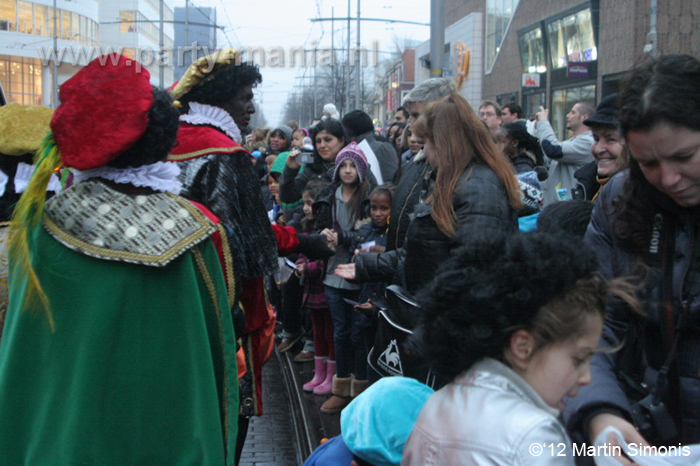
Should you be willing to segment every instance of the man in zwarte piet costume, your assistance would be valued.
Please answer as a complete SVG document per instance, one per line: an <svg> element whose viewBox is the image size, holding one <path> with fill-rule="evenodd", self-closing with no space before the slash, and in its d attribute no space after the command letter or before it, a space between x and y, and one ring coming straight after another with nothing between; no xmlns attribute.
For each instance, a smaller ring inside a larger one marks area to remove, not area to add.
<svg viewBox="0 0 700 466"><path fill-rule="evenodd" d="M60 103L51 121L51 135L44 140L30 184L17 205L10 229L10 297L4 334L0 344L0 464L17 466L110 465L232 465L237 433L238 394L235 339L226 284L214 238L220 231L201 209L176 194L180 188L177 166L164 162L176 137L179 115L167 93L151 87L148 72L138 63L117 54L95 59L60 87ZM74 171L74 185L45 202L45 185L60 163Z"/></svg>
<svg viewBox="0 0 700 466"><path fill-rule="evenodd" d="M226 49L193 62L180 80L172 88L171 93L181 111L178 139L168 158L179 166L182 171L180 178L184 187L182 195L205 206L215 214L227 228L236 277L237 289L236 301L244 315L240 342L245 354L245 374L240 380L241 396L239 430L236 459L240 457L250 417L262 414L262 366L270 356L274 342L274 331L275 318L266 296L264 278L277 272L278 257L297 251L315 257L332 255L323 236L298 236L296 230L290 227L271 226L263 200L258 176L255 171L250 153L241 146L242 133L246 131L255 110L253 103L253 88L263 80L256 65L244 62L234 49Z"/></svg>

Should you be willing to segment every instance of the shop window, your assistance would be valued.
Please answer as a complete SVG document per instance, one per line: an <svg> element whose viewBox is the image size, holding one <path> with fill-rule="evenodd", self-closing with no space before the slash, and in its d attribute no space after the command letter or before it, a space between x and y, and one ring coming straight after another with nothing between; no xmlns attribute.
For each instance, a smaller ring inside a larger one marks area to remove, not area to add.
<svg viewBox="0 0 700 466"><path fill-rule="evenodd" d="M83 43L87 43L88 36L87 25L87 18L83 16L80 16L80 42Z"/></svg>
<svg viewBox="0 0 700 466"><path fill-rule="evenodd" d="M486 29L485 38L486 48L485 52L486 74L490 73L500 50L501 46L511 20L517 7L519 0L487 0L486 5Z"/></svg>
<svg viewBox="0 0 700 466"><path fill-rule="evenodd" d="M18 31L22 33L31 34L33 33L33 4L29 2L19 1L18 4Z"/></svg>
<svg viewBox="0 0 700 466"><path fill-rule="evenodd" d="M39 59L16 57L12 57L4 55L0 57L0 84L2 84L8 102L14 102L24 104L40 104L42 100L42 86L41 63Z"/></svg>
<svg viewBox="0 0 700 466"><path fill-rule="evenodd" d="M51 6L47 7L47 26L48 34L46 34L50 37L54 37L54 10ZM57 19L56 17L58 27L60 28L60 15Z"/></svg>
<svg viewBox="0 0 700 466"><path fill-rule="evenodd" d="M518 101L519 96L518 92L512 92L514 93L501 94L496 96L496 102L502 107L510 103L517 103Z"/></svg>
<svg viewBox="0 0 700 466"><path fill-rule="evenodd" d="M523 92L522 103L523 113L523 117L527 119L533 119L538 111L540 106L546 107L546 100L545 91L535 92L527 93Z"/></svg>
<svg viewBox="0 0 700 466"><path fill-rule="evenodd" d="M620 73L616 74L603 76L602 83L602 93L601 98L602 98L614 93L620 93L621 91L622 82L625 76L625 73Z"/></svg>
<svg viewBox="0 0 700 466"><path fill-rule="evenodd" d="M16 31L16 19L17 13L16 2L12 1L7 2L0 2L0 31Z"/></svg>
<svg viewBox="0 0 700 466"><path fill-rule="evenodd" d="M34 4L34 33L38 35L49 36L49 17L48 12L49 10L47 6L38 4Z"/></svg>
<svg viewBox="0 0 700 466"><path fill-rule="evenodd" d="M134 11L120 11L120 32L124 33L131 32L136 32L135 13Z"/></svg>
<svg viewBox="0 0 700 466"><path fill-rule="evenodd" d="M555 133L560 140L568 139L570 136L566 127L566 115L577 102L584 101L589 103L595 107L596 97L596 85L588 85L556 90L552 91L552 103L549 114L549 118Z"/></svg>
<svg viewBox="0 0 700 466"><path fill-rule="evenodd" d="M545 60L545 49L542 31L542 27L537 27L519 35L519 45L521 58L523 66L523 72L528 73L545 73L547 70Z"/></svg>
<svg viewBox="0 0 700 466"><path fill-rule="evenodd" d="M60 37L65 40L71 40L71 12L65 10L61 10L62 20L60 24L61 32Z"/></svg>
<svg viewBox="0 0 700 466"><path fill-rule="evenodd" d="M71 13L72 20L71 25L71 40L75 41L79 40L80 32L80 16L76 13Z"/></svg>
<svg viewBox="0 0 700 466"><path fill-rule="evenodd" d="M552 69L565 68L569 62L588 62L597 60L597 49L594 38L593 26L590 7L562 18L547 23L547 30Z"/></svg>

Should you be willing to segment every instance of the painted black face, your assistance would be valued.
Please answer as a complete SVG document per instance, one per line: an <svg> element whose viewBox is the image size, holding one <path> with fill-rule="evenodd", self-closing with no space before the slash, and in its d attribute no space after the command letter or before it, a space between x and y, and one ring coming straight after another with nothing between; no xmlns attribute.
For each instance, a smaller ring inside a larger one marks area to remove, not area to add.
<svg viewBox="0 0 700 466"><path fill-rule="evenodd" d="M234 120L239 129L243 131L247 128L250 122L251 115L255 113L255 108L252 101L254 96L252 88L252 84L244 87L238 92L229 101L222 105L222 108L228 112Z"/></svg>

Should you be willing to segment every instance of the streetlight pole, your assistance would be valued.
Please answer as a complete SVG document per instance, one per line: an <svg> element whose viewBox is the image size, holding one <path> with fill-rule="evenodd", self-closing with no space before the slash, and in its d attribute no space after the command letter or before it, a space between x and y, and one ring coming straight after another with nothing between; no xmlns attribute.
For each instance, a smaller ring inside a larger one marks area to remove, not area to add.
<svg viewBox="0 0 700 466"><path fill-rule="evenodd" d="M55 109L58 105L58 66L57 62L58 58L57 33L58 35L57 26L57 0L53 0L53 46L54 50L53 69L53 106Z"/></svg>
<svg viewBox="0 0 700 466"><path fill-rule="evenodd" d="M431 77L441 77L444 64L444 47L445 43L444 34L444 0L431 0L431 22L430 51Z"/></svg>
<svg viewBox="0 0 700 466"><path fill-rule="evenodd" d="M350 109L350 95L351 97L350 88L350 56L351 38L350 34L351 18L351 0L348 0L347 7L348 11L347 18L347 57L345 73L346 77L345 82L346 89L346 93L345 104L343 109L343 113L348 113Z"/></svg>
<svg viewBox="0 0 700 466"><path fill-rule="evenodd" d="M159 5L159 26L160 30L159 37L159 53L160 57L159 68L159 88L164 90L164 65L163 61L164 45L164 0L160 0Z"/></svg>
<svg viewBox="0 0 700 466"><path fill-rule="evenodd" d="M360 10L361 0L357 0L357 25L355 57L355 73L356 71L355 80L355 108L362 110L361 103L361 74L360 65L361 67L360 58L360 21L361 17L360 14Z"/></svg>
<svg viewBox="0 0 700 466"><path fill-rule="evenodd" d="M185 0L185 46L189 46L190 45L189 36L189 0ZM195 58L191 55L189 62L193 62Z"/></svg>
<svg viewBox="0 0 700 466"><path fill-rule="evenodd" d="M337 94L336 66L335 62L336 62L335 50L334 41L334 31L335 33L334 24L334 8L332 8L331 25L331 49L332 53L331 70L331 74L333 93L333 103L336 104ZM318 108L314 110L318 113Z"/></svg>

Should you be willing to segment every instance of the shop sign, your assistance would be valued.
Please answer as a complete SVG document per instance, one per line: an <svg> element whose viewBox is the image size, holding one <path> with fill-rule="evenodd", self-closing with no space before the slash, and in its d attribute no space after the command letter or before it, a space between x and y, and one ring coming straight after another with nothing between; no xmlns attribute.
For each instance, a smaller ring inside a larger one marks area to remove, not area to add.
<svg viewBox="0 0 700 466"><path fill-rule="evenodd" d="M568 62L567 73L567 77L585 78L589 77L589 63L583 62L572 62Z"/></svg>
<svg viewBox="0 0 700 466"><path fill-rule="evenodd" d="M522 87L536 88L540 86L540 73L522 73Z"/></svg>

